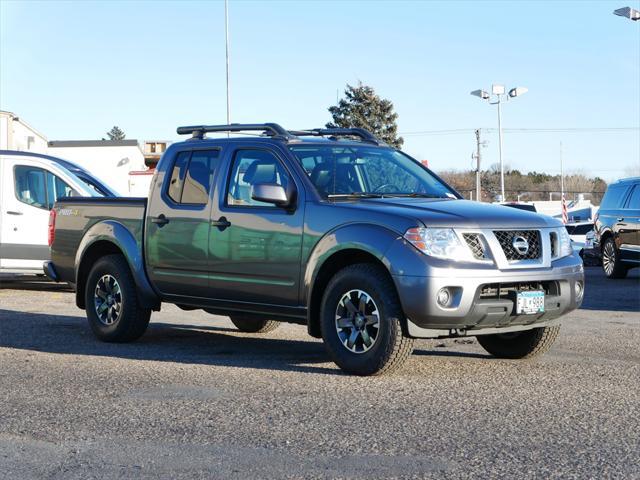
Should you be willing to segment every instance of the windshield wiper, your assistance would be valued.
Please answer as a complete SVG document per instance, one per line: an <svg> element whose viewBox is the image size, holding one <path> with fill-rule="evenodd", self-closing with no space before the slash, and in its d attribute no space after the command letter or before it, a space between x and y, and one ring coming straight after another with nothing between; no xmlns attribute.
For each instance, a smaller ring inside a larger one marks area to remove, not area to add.
<svg viewBox="0 0 640 480"><path fill-rule="evenodd" d="M376 193L358 192L350 192L352 193L336 194L331 194L327 195L327 199L342 198L381 198L385 195Z"/></svg>
<svg viewBox="0 0 640 480"><path fill-rule="evenodd" d="M385 194L386 197L397 197L418 198L448 198L448 197L440 195L435 194L423 193L388 193L390 194Z"/></svg>

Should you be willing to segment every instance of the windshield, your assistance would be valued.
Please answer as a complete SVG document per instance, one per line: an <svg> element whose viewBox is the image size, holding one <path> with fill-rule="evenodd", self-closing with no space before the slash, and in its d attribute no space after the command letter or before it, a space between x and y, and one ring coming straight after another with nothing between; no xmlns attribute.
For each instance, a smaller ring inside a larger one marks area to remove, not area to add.
<svg viewBox="0 0 640 480"><path fill-rule="evenodd" d="M459 198L453 190L410 157L394 149L365 146L336 146L311 145L290 147L319 193L324 198L331 198L357 196L403 196L437 198Z"/></svg>

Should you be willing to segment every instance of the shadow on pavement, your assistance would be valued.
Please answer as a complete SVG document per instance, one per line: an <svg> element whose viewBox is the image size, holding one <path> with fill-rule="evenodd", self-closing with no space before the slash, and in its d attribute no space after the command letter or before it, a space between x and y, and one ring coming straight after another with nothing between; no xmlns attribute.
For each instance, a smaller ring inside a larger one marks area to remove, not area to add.
<svg viewBox="0 0 640 480"><path fill-rule="evenodd" d="M174 325L152 322L144 336L136 342L127 344L103 343L94 338L84 317L69 316L22 312L0 309L0 347L4 347L50 353L112 357L125 359L183 363L329 374L341 374L340 370L313 365L331 362L321 342L289 340L253 336L249 334L239 334L237 330L210 326Z"/></svg>
<svg viewBox="0 0 640 480"><path fill-rule="evenodd" d="M37 291L66 292L71 292L72 290L67 283L57 283L50 280L44 276L24 276L0 274L0 289L25 290Z"/></svg>
<svg viewBox="0 0 640 480"><path fill-rule="evenodd" d="M634 312L640 312L640 268L630 270L627 277L623 279L608 279L604 274L601 267L589 267L585 269L585 295L581 309L592 310Z"/></svg>

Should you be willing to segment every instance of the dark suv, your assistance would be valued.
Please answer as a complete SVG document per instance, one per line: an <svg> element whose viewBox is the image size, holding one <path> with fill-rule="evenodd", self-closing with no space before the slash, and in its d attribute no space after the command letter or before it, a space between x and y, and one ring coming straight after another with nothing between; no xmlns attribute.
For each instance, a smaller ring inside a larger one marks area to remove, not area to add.
<svg viewBox="0 0 640 480"><path fill-rule="evenodd" d="M609 185L602 202L595 221L595 249L601 252L603 269L608 278L624 278L630 268L640 266L640 177L623 179Z"/></svg>

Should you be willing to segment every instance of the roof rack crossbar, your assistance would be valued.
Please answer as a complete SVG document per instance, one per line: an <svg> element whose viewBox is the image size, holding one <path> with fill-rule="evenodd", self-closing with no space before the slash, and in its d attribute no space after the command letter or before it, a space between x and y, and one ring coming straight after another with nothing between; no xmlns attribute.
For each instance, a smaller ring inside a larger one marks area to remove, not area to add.
<svg viewBox="0 0 640 480"><path fill-rule="evenodd" d="M194 138L200 139L204 138L205 133L212 132L229 132L252 131L261 131L270 136L283 138L288 140L295 138L294 136L277 123L264 123L262 124L241 124L219 125L199 125L178 127L177 132L179 135L192 134Z"/></svg>
<svg viewBox="0 0 640 480"><path fill-rule="evenodd" d="M335 137L354 136L361 138L363 141L372 143L378 145L383 145L386 143L367 130L360 128L316 128L305 130L289 131L290 134L298 136L331 136Z"/></svg>

